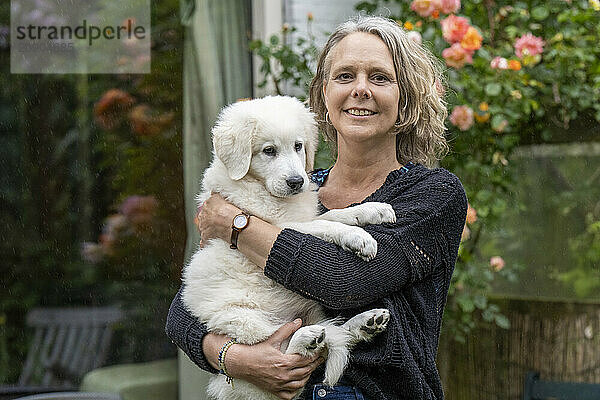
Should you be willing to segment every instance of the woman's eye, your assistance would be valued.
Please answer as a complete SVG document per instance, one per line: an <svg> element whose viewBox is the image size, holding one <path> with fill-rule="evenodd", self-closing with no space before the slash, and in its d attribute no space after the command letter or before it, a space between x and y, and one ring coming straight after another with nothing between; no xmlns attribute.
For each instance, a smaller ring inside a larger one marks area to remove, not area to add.
<svg viewBox="0 0 600 400"><path fill-rule="evenodd" d="M272 146L268 146L263 149L263 153L269 156L274 156L276 153L276 151L274 147Z"/></svg>
<svg viewBox="0 0 600 400"><path fill-rule="evenodd" d="M296 143L295 144L295 151L299 152L300 151L301 151L303 147L302 143L298 142Z"/></svg>
<svg viewBox="0 0 600 400"><path fill-rule="evenodd" d="M389 78L387 76L383 75L375 75L373 78L373 79L375 82L380 83L389 82Z"/></svg>
<svg viewBox="0 0 600 400"><path fill-rule="evenodd" d="M338 75L336 79L341 80L348 80L352 79L352 75L349 73L342 73Z"/></svg>

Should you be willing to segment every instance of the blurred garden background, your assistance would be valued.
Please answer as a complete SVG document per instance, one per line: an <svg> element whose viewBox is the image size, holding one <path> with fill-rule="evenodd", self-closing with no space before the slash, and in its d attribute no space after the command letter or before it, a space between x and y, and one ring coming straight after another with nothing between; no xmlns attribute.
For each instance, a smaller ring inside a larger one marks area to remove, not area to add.
<svg viewBox="0 0 600 400"><path fill-rule="evenodd" d="M9 3L0 3L0 201L2 208L0 231L0 382L9 383L17 380L30 338L23 319L28 309L41 306L118 305L131 316L117 326L108 364L139 362L174 357L177 351L162 332L168 307L179 286L181 269L197 235L190 229L196 184L210 156L208 132L220 107L239 98L278 93L305 98L319 48L335 24L356 13L383 15L393 19L438 56L447 71L444 86L450 115L447 123L451 152L440 164L458 176L465 186L470 204L444 322L438 362L448 399L519 398L525 371L536 369L547 379L600 382L600 45L600 2L596 0L452 0L292 1L237 1L166 0L152 2L152 73L144 75L15 75L10 73ZM316 167L328 167L332 161L325 145L321 145Z"/></svg>

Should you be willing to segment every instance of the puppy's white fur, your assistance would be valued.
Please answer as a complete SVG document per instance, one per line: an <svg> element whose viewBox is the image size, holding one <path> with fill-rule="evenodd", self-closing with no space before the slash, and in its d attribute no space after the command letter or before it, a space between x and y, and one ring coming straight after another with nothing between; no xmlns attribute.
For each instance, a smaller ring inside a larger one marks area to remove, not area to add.
<svg viewBox="0 0 600 400"><path fill-rule="evenodd" d="M202 202L213 192L219 193L232 203L250 214L281 227L291 227L335 243L367 260L375 256L377 244L370 235L359 227L343 224L361 225L395 221L395 215L389 204L369 203L342 210L333 210L318 217L317 191L313 191L306 171L312 169L318 138L314 117L297 99L278 96L236 103L223 109L213 130L214 158L203 179L203 190L197 201ZM196 252L184 271L183 301L192 313L207 325L210 331L236 338L240 343L255 344L266 339L285 323L300 317L306 325L296 332L282 351L307 355L323 350L327 353L325 384L334 385L342 375L352 346L360 340L367 340L385 328L389 315L388 310L376 309L360 314L341 325L335 320L326 320L320 305L286 289L265 276L262 270L252 263L239 251L230 249L229 244L216 238ZM211 377L208 394L220 400L259 400L276 399L272 395L244 381L236 380L234 391L222 376ZM302 184L298 187L288 184L289 177L302 178Z"/></svg>

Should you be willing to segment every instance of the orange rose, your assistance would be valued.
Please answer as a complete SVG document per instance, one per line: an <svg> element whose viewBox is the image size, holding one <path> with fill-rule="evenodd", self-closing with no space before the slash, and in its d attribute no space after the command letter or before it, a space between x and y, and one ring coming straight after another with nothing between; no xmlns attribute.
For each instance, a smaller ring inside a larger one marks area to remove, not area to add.
<svg viewBox="0 0 600 400"><path fill-rule="evenodd" d="M509 60L508 63L508 67L509 69L517 71L521 69L521 63L517 60Z"/></svg>
<svg viewBox="0 0 600 400"><path fill-rule="evenodd" d="M466 223L468 224L472 224L476 222L478 218L477 217L477 212L469 203L466 217Z"/></svg>
<svg viewBox="0 0 600 400"><path fill-rule="evenodd" d="M472 51L477 50L481 47L483 38L479 33L476 28L470 26L462 39L460 43L462 47L466 50Z"/></svg>
<svg viewBox="0 0 600 400"><path fill-rule="evenodd" d="M486 123L490 118L490 114L488 113L481 114L477 113L475 113L474 116L475 120L479 123Z"/></svg>

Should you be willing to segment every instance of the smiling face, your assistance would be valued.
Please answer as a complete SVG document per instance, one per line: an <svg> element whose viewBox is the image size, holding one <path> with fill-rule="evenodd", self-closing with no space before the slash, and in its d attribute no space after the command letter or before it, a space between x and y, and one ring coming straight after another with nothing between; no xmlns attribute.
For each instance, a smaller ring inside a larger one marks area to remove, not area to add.
<svg viewBox="0 0 600 400"><path fill-rule="evenodd" d="M393 128L398 116L399 90L392 57L385 43L376 35L363 32L357 32L348 35L334 47L329 55L330 62L328 79L324 82L323 93L331 122L342 139L350 141L362 141L385 137Z"/></svg>

